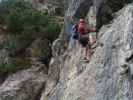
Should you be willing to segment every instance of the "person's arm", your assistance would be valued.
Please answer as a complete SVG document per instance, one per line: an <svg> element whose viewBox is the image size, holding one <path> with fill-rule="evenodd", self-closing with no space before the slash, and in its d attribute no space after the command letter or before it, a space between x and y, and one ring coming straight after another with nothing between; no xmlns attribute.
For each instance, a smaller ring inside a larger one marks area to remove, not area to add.
<svg viewBox="0 0 133 100"><path fill-rule="evenodd" d="M96 28L91 28L90 27L89 32L96 32Z"/></svg>
<svg viewBox="0 0 133 100"><path fill-rule="evenodd" d="M96 28L88 28L87 31L87 33L94 32L96 32Z"/></svg>

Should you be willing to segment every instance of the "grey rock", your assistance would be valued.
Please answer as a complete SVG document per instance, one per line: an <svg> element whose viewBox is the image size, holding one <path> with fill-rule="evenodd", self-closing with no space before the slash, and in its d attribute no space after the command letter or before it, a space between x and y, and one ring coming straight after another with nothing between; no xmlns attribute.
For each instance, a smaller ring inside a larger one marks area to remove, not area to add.
<svg viewBox="0 0 133 100"><path fill-rule="evenodd" d="M132 2L132 0L94 0L94 6L96 7L97 17L97 27L98 29L102 27L101 26L104 24L107 24L112 20L114 16L114 12L116 12L121 9L126 5L127 5L127 4Z"/></svg>
<svg viewBox="0 0 133 100"><path fill-rule="evenodd" d="M64 0L30 0L31 3L32 1L33 6L38 9L41 10L47 10L50 15L56 15L63 16L68 4L68 1Z"/></svg>
<svg viewBox="0 0 133 100"><path fill-rule="evenodd" d="M93 4L93 0L70 0L68 9L66 13L66 16L74 16L78 18L83 17L85 17L87 14L89 10L90 6L94 5Z"/></svg>
<svg viewBox="0 0 133 100"><path fill-rule="evenodd" d="M43 70L44 66L34 66L26 70L20 71L14 74L9 76L6 80L0 87L0 100L38 100L36 99L40 98L40 94L43 89L44 89L44 85L46 81L47 77L47 76Z"/></svg>
<svg viewBox="0 0 133 100"><path fill-rule="evenodd" d="M132 83L133 85L132 76L132 70L133 58L132 60L133 50L133 4L127 6L117 13L117 17L108 25L103 26L100 30L99 35L98 33L99 38L98 43L99 44L95 50L95 52L91 58L90 64L81 60L82 55L81 48L72 50L67 49L69 42L68 44L69 36L65 33L68 33L68 28L71 22L71 18L74 16L78 18L82 17L86 17L91 6L94 5L96 6L97 17L99 17L98 21L102 21L99 23L102 25L108 22L108 15L112 17L110 20L113 18L112 14L120 9L126 4L123 0L122 2L118 0L114 1L104 0L100 0L97 3L96 0L70 0L69 3L70 3L68 11L66 12L65 23L65 27L57 40L53 43L52 47L52 51L53 57L50 63L48 74L48 78L45 74L47 72L43 69L45 68L42 64L38 63L33 67L29 69L18 72L8 78L0 87L0 100L39 100L37 99L44 100L133 100L133 92ZM124 68L131 70L129 72L122 75L118 73ZM119 2L121 7L119 9ZM115 5L113 7L109 5ZM114 11L114 7L117 7L116 8Z"/></svg>
<svg viewBox="0 0 133 100"><path fill-rule="evenodd" d="M128 68L133 64L132 60L133 40L132 36L133 32L132 33L133 27L132 29L133 19L132 13L133 11L133 4L132 4L125 7L120 11L119 12L117 18L114 19L111 24L104 26L100 31L99 35L99 39L98 42L103 46L99 45L95 50L95 52L91 58L91 59L90 63L86 63L81 61L80 59L82 55L81 52L81 48L77 49L76 52L71 51L67 50L64 54L68 54L65 56L60 55L59 57L61 58L61 62L58 62L58 66L60 70L59 78L55 86L52 85L52 92L48 95L47 96L48 100L132 100L133 98L133 92L132 85L133 83L129 73L128 73L124 75L123 76L119 74L120 69L124 66ZM45 98L45 95L42 96ZM42 99L40 100L44 100L46 99Z"/></svg>
<svg viewBox="0 0 133 100"><path fill-rule="evenodd" d="M31 64L36 64L34 63L38 62L42 63L46 65L47 68L51 57L51 51L50 44L49 40L40 38L37 38L37 39L33 41L29 48L27 50L27 55L29 52L29 55L31 59Z"/></svg>
<svg viewBox="0 0 133 100"><path fill-rule="evenodd" d="M58 39L53 42L52 47L52 53L53 57L50 62L49 67L48 75L48 79L46 83L46 89L45 87L43 94L42 92L41 99L39 100L44 100L49 97L46 96L49 96L53 94L56 90L56 85L58 84L60 77L60 72L63 66L63 65L65 58L66 53L65 53L67 49L68 45L68 39L67 35L64 31L64 29L63 29Z"/></svg>
<svg viewBox="0 0 133 100"><path fill-rule="evenodd" d="M11 60L12 61L10 57L9 56L9 52L5 49L1 49L0 52L0 62L1 66L3 64L11 64Z"/></svg>

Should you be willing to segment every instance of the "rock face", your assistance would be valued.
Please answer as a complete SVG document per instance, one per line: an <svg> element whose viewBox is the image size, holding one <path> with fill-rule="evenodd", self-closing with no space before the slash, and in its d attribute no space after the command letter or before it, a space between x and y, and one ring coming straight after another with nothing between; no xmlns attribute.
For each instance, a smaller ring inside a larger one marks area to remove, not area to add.
<svg viewBox="0 0 133 100"><path fill-rule="evenodd" d="M133 6L132 4L127 6L117 13L117 17L111 22L113 23L102 27L99 33L99 37L98 44L99 44L95 50L95 52L91 59L90 63L86 63L82 61L81 60L81 49L74 49L71 51L67 50L61 57L61 62L58 62L58 66L60 74L59 73L59 78L57 81L56 85L52 86L53 88L50 90L53 92L48 92L47 94L43 95L41 100L45 100L46 98L49 100L132 100L133 98L133 94L132 84L133 84L130 71L127 73L123 75L119 74L124 65L125 66L130 70L130 66L132 66L133 44L133 27L132 29L133 21L132 13L133 11Z"/></svg>
<svg viewBox="0 0 133 100"><path fill-rule="evenodd" d="M29 47L27 51L29 51L30 56L31 60L31 64L33 64L33 66L36 62L40 62L39 61L43 63L48 67L51 56L52 56L51 53L50 43L49 40L40 38L38 38L33 42L32 43L30 47Z"/></svg>
<svg viewBox="0 0 133 100"><path fill-rule="evenodd" d="M70 3L68 11L66 12L65 23L66 24L62 32L57 40L53 44L52 49L52 53L53 57L49 65L49 69L46 68L45 65L39 62L33 62L33 67L26 70L20 71L8 77L6 81L0 86L0 100L132 100L133 98L133 85L132 87L133 82L132 78L133 78L132 72L133 68L133 24L133 3L125 7L116 14L114 15L116 16L112 22L112 23L103 26L98 34L97 47L93 50L95 51L91 58L91 62L87 63L81 60L83 55L80 47L76 48L69 48L69 44L68 42L69 38L67 34L71 21L71 17L76 17L77 19L81 17L86 17L89 21L91 16L88 12L92 6L92 5L96 6L97 17L99 17L98 21L104 19L100 23L100 27L104 24L103 21L108 22L101 15L106 15L106 12L109 13L109 16L124 6L122 5L131 1L122 0L121 7L114 10L113 11L110 5L115 5L114 7L118 6L118 0L114 1L104 0L100 0L97 3L96 0L70 0L69 3ZM42 39L36 39L33 44L30 52L32 57L38 58L43 55L42 50L46 48L38 49L45 44ZM121 74L123 69L128 69L126 74ZM102 10L107 10L105 12Z"/></svg>
<svg viewBox="0 0 133 100"><path fill-rule="evenodd" d="M68 10L66 13L66 16L74 16L78 18L83 17L85 17L87 14L89 10L90 6L94 5L93 4L93 0L70 0L69 4L70 2Z"/></svg>
<svg viewBox="0 0 133 100"><path fill-rule="evenodd" d="M58 84L60 77L60 72L63 66L64 61L67 53L65 55L64 53L68 46L66 45L68 45L67 42L68 42L67 38L67 34L65 33L64 32L64 28L58 39L56 40L55 41L52 46L52 49L53 53L52 51L53 58L51 60L49 67L48 75L48 79L46 85L46 87L43 92L41 96L41 99L39 100L46 100L50 97L48 96L55 92L56 88L57 83Z"/></svg>
<svg viewBox="0 0 133 100"><path fill-rule="evenodd" d="M68 4L67 5L68 1L64 0L29 0L32 1L34 7L39 9L43 9L47 10L50 15L56 15L63 16Z"/></svg>
<svg viewBox="0 0 133 100"><path fill-rule="evenodd" d="M114 20L112 25L110 25L110 29L109 27L106 32L102 35L99 42L103 44L102 51L104 51L101 56L101 61L103 58L103 62L98 64L97 65L97 73L96 78L97 82L96 87L97 92L96 93L96 97L99 97L95 100L108 100L106 99L113 100L129 100L133 99L132 81L130 78L130 73L124 76L120 76L119 72L122 66L127 66L129 69L130 63L126 61L126 59L132 56L133 45L132 44L133 37L133 32L132 28L133 20L132 13L133 9L133 5L130 5L126 7L119 12L120 16L119 16ZM102 33L102 32L103 31L99 32Z"/></svg>
<svg viewBox="0 0 133 100"><path fill-rule="evenodd" d="M32 68L18 72L17 73L12 75L8 77L6 81L0 86L0 100L38 100L40 98L40 94L41 92L44 88L47 77L46 72L44 68L45 68L44 65L39 65L37 66L33 66Z"/></svg>
<svg viewBox="0 0 133 100"><path fill-rule="evenodd" d="M98 29L104 24L110 23L108 22L112 20L114 16L113 17L113 13L118 11L119 10L127 4L132 2L132 0L114 0L116 1L112 0L94 0L94 6L96 7L97 15L97 27Z"/></svg>

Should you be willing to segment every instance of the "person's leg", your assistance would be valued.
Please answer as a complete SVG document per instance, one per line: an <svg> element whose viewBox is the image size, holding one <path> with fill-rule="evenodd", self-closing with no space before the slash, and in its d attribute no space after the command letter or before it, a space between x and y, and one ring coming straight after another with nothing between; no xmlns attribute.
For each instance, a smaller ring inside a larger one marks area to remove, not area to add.
<svg viewBox="0 0 133 100"><path fill-rule="evenodd" d="M86 42L84 41L83 45L82 49L83 47L83 53L84 59L87 59L87 53Z"/></svg>
<svg viewBox="0 0 133 100"><path fill-rule="evenodd" d="M87 46L86 49L86 57L89 61L91 57L91 52L92 52L90 48Z"/></svg>
<svg viewBox="0 0 133 100"><path fill-rule="evenodd" d="M85 60L86 56L86 48L84 46L82 50L83 57Z"/></svg>
<svg viewBox="0 0 133 100"><path fill-rule="evenodd" d="M85 55L86 59L90 60L89 59L89 55L88 57L90 51L89 48L88 42L88 38L85 38Z"/></svg>
<svg viewBox="0 0 133 100"><path fill-rule="evenodd" d="M83 53L83 45L81 37L78 41L79 47L80 49L81 47L80 52L82 55Z"/></svg>
<svg viewBox="0 0 133 100"><path fill-rule="evenodd" d="M88 42L87 44L87 39L85 38L81 38L80 42L81 44L81 53L84 60L87 60L88 50L87 46Z"/></svg>
<svg viewBox="0 0 133 100"><path fill-rule="evenodd" d="M88 60L90 60L92 51L90 50L92 49L88 48L88 56L87 54Z"/></svg>
<svg viewBox="0 0 133 100"><path fill-rule="evenodd" d="M80 52L82 56L81 58L84 59L86 58L86 49L82 44L80 45L81 49Z"/></svg>
<svg viewBox="0 0 133 100"><path fill-rule="evenodd" d="M88 58L88 50L89 50L87 46L85 49L85 57Z"/></svg>

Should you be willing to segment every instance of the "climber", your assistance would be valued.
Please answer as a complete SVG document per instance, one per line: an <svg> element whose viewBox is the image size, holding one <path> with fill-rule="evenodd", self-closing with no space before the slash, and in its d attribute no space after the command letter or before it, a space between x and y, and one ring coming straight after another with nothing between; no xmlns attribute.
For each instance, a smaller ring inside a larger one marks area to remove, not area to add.
<svg viewBox="0 0 133 100"><path fill-rule="evenodd" d="M79 35L78 32L78 24L74 24L72 27L73 35L73 39L78 40Z"/></svg>
<svg viewBox="0 0 133 100"><path fill-rule="evenodd" d="M81 18L78 25L79 40L79 41L82 47L82 52L86 53L85 54L85 55L84 59L88 61L90 61L91 54L93 53L92 49L91 48L91 44L94 44L90 42L92 41L94 42L96 41L93 41L91 35L87 33L94 32L96 32L96 29L94 28L88 28L86 23L84 19ZM90 40L91 38L91 41Z"/></svg>
<svg viewBox="0 0 133 100"><path fill-rule="evenodd" d="M70 44L71 42L71 48L76 48L77 46L79 36L78 31L78 24L76 23L72 23L71 32L70 30L71 34L71 39Z"/></svg>
<svg viewBox="0 0 133 100"><path fill-rule="evenodd" d="M78 24L76 22L72 27L72 31L73 35L72 38L74 39L75 43L74 45L77 47L78 43L79 36L78 29Z"/></svg>

